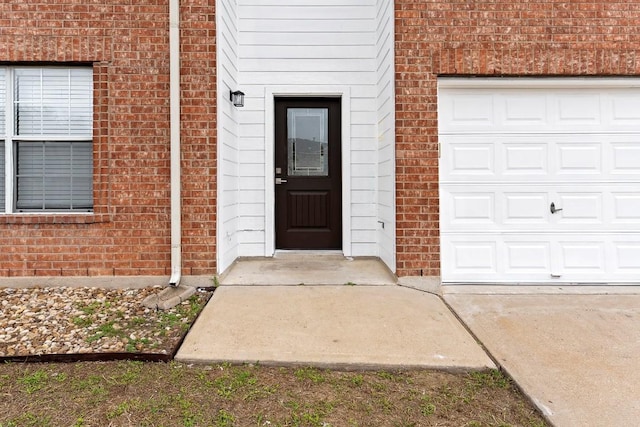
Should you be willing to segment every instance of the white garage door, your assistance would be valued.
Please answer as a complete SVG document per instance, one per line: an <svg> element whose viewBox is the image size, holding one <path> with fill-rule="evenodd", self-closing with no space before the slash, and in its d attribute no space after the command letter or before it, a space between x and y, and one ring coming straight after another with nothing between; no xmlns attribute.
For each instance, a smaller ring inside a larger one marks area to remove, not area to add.
<svg viewBox="0 0 640 427"><path fill-rule="evenodd" d="M640 282L640 80L618 79L440 79L438 100L440 156L440 209L442 281L452 283L619 283Z"/></svg>

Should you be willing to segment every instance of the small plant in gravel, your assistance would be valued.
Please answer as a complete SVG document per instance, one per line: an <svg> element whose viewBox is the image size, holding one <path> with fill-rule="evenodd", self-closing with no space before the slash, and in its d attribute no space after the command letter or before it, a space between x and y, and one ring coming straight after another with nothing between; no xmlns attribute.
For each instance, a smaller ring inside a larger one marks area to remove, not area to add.
<svg viewBox="0 0 640 427"><path fill-rule="evenodd" d="M97 311L101 306L102 304L98 301L93 301L87 304L83 303L77 303L77 308L86 315L89 316L95 315Z"/></svg>
<svg viewBox="0 0 640 427"><path fill-rule="evenodd" d="M5 345L0 344L0 357L20 357L38 355L135 352L170 355L210 297L211 292L199 292L188 300L167 311L155 311L142 305L142 300L160 289L152 287L136 289L61 288L0 289L0 298L25 307L23 312L34 314L25 316L14 310L0 310L0 324L13 326L0 332Z"/></svg>
<svg viewBox="0 0 640 427"><path fill-rule="evenodd" d="M85 328L93 324L93 320L91 318L84 316L74 316L72 319L72 323L76 326L83 328Z"/></svg>
<svg viewBox="0 0 640 427"><path fill-rule="evenodd" d="M103 324L98 327L98 331L94 334L87 338L87 342L90 343L99 340L104 337L121 337L125 335L121 328L114 326L116 322L112 321L108 322Z"/></svg>
<svg viewBox="0 0 640 427"><path fill-rule="evenodd" d="M151 340L147 338L138 339L136 338L130 338L129 336L127 343L125 347L125 351L128 352L132 353L137 351L142 347L151 344Z"/></svg>

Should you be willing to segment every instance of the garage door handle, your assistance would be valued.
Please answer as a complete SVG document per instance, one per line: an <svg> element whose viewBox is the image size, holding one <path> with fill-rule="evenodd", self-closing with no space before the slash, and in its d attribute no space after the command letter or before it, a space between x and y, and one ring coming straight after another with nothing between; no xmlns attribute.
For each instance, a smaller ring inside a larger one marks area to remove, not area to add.
<svg viewBox="0 0 640 427"><path fill-rule="evenodd" d="M561 208L556 208L554 203L552 202L550 206L550 211L552 214L556 214L554 213L564 210Z"/></svg>

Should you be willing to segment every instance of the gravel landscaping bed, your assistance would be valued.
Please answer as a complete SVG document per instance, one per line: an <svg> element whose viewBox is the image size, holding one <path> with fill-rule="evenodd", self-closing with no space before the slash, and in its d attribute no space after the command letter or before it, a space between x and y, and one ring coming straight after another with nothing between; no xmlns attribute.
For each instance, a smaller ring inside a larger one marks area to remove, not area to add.
<svg viewBox="0 0 640 427"><path fill-rule="evenodd" d="M198 292L187 300L168 310L156 310L144 307L141 303L147 296L158 293L163 288L155 287L135 289L120 289L56 287L37 288L0 288L0 357L7 358L54 355L111 354L119 353L172 355L192 323L211 296L211 292Z"/></svg>

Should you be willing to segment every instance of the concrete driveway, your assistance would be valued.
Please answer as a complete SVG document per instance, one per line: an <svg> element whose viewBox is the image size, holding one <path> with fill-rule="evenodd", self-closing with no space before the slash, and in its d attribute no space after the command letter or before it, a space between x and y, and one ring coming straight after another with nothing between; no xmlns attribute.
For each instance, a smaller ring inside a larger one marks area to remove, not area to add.
<svg viewBox="0 0 640 427"><path fill-rule="evenodd" d="M506 370L555 426L631 426L640 424L640 287L594 288L538 288L528 295L514 288L444 287L444 298L500 365Z"/></svg>

